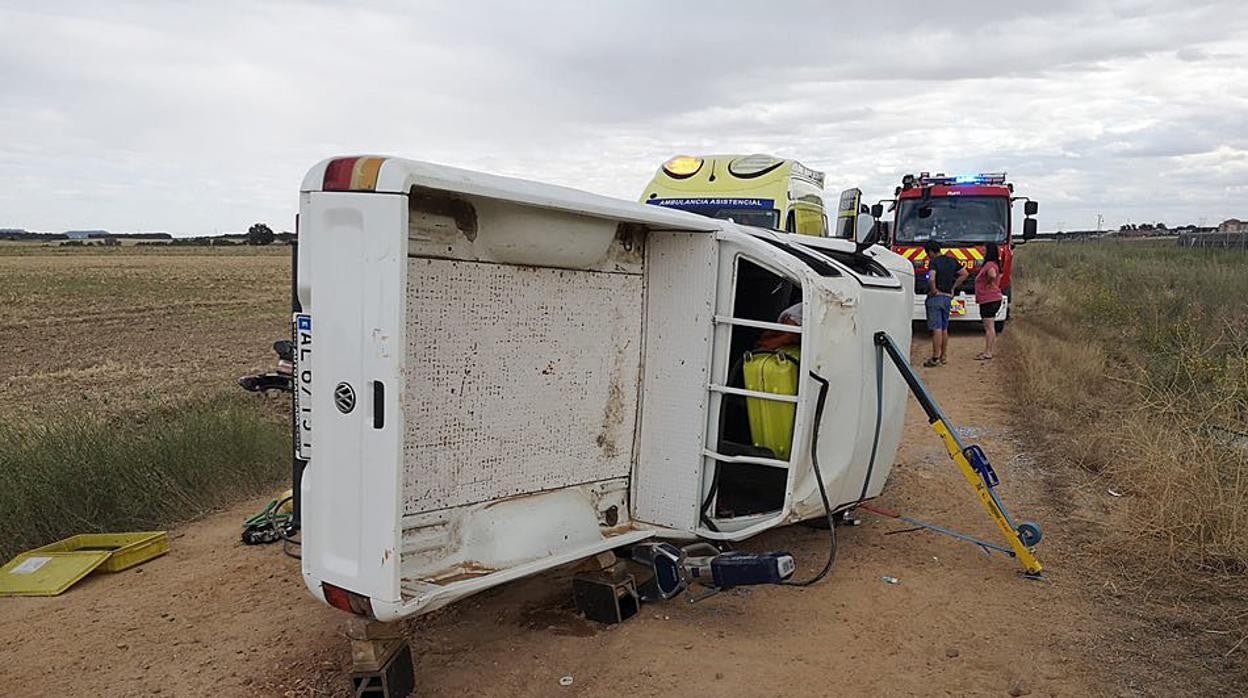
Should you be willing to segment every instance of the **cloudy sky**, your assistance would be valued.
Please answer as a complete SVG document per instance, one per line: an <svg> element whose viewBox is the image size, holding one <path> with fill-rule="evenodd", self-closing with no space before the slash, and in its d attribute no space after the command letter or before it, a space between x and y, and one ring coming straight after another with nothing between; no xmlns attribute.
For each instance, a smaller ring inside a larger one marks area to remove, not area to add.
<svg viewBox="0 0 1248 698"><path fill-rule="evenodd" d="M1173 225L1248 216L1248 4L1241 0L1154 2L664 2L660 1L503 3L445 2L39 2L0 0L0 226L56 231L84 227L197 234L243 230L256 220L291 229L302 174L323 156L363 152L391 154L565 184L625 198L636 198L658 164L675 153L768 152L796 158L827 173L829 190L860 184L871 199L886 196L906 171L1008 171L1019 192L1041 201L1041 230L1093 228L1100 212L1108 226L1159 219Z"/></svg>

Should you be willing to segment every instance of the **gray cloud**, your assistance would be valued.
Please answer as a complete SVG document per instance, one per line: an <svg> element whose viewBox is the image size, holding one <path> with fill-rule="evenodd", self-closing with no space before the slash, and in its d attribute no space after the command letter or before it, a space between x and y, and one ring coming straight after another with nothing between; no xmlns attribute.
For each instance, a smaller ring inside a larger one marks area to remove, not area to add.
<svg viewBox="0 0 1248 698"><path fill-rule="evenodd" d="M814 1L766 5L661 2L504 4L373 2L346 7L334 2L56 3L0 2L0 224L42 229L89 227L163 229L186 234L242 229L257 219L290 228L302 171L323 156L356 152L382 152L551 181L632 199L660 162L676 152L766 151L794 157L828 172L829 189L861 184L871 197L887 195L904 172L1009 170L1021 191L1042 201L1042 225L1090 226L1100 212L1110 221L1163 219L1170 223L1248 215L1244 186L1248 108L1247 9L1238 2L1051 2L1044 5L979 2L902 2L850 8Z"/></svg>

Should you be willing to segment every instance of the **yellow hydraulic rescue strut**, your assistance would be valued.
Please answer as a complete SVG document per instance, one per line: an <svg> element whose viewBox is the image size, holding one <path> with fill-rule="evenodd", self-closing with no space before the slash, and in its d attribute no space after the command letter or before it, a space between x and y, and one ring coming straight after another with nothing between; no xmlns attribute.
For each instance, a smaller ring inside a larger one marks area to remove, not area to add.
<svg viewBox="0 0 1248 698"><path fill-rule="evenodd" d="M1028 522L1015 525L994 489L999 484L999 480L983 450L977 445L964 445L952 426L905 357L890 337L884 331L874 334L874 343L888 354L927 415L929 422L945 444L950 456L1010 545L1007 549L929 524L898 516L914 524L976 543L982 547L999 550L1019 560L1027 576L1039 577L1043 568L1031 550L1040 541L1043 535L1038 525Z"/></svg>

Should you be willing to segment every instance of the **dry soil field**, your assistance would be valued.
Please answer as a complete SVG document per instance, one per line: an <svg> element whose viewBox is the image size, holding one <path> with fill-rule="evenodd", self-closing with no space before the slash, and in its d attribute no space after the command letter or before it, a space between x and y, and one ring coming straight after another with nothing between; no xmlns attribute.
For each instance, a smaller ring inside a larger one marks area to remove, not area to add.
<svg viewBox="0 0 1248 698"><path fill-rule="evenodd" d="M148 412L156 405L203 398L233 388L233 380L248 368L264 368L272 363L271 342L287 333L289 298L289 248L185 248L137 247L85 249L0 246L0 414L5 419L32 417L48 418L86 411L119 414Z"/></svg>

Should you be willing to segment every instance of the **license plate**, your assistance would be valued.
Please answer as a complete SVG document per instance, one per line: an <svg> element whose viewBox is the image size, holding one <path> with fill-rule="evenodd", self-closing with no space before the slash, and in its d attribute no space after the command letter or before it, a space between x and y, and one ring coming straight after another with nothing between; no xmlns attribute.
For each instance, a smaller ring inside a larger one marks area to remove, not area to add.
<svg viewBox="0 0 1248 698"><path fill-rule="evenodd" d="M966 301L962 300L953 300L951 306L951 315L958 316L966 315L967 311L966 306Z"/></svg>
<svg viewBox="0 0 1248 698"><path fill-rule="evenodd" d="M295 337L294 370L295 385L294 396L294 416L297 441L295 445L296 457L302 460L311 459L312 435L312 369L313 331L312 317L307 314L295 313L294 318Z"/></svg>

